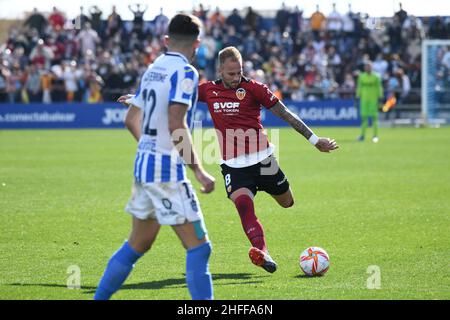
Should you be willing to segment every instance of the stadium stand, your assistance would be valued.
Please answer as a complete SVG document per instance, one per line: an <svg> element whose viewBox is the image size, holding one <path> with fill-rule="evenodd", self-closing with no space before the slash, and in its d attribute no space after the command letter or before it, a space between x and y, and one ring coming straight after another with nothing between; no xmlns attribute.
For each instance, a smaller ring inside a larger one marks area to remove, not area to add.
<svg viewBox="0 0 450 320"><path fill-rule="evenodd" d="M320 8L310 17L304 17L301 9L283 7L273 12L258 12L250 7L225 13L218 10L205 9L201 4L193 13L202 19L206 27L202 45L199 49L196 64L204 79L215 79L216 55L222 47L234 45L243 53L245 73L251 77L269 84L271 88L278 96L296 101L354 97L355 83L359 72L366 61L372 60L374 71L381 75L386 94L395 93L399 104L420 105L421 67L421 43L423 39L448 39L450 35L450 17L415 17L402 10L387 18L373 18L361 13L352 12L351 7L345 15L334 10L328 15L320 13ZM39 102L68 102L75 101L93 103L116 100L121 94L136 90L136 81L150 63L164 50L162 40L168 20L162 10L152 21L143 21L143 10L134 9L134 21L123 21L115 8L105 17L98 7L90 7L87 13L82 6L77 17L70 19L56 8L46 14L34 10L20 25L12 24L0 49L0 102L20 103ZM443 53L441 63L442 85L449 90L450 48Z"/></svg>

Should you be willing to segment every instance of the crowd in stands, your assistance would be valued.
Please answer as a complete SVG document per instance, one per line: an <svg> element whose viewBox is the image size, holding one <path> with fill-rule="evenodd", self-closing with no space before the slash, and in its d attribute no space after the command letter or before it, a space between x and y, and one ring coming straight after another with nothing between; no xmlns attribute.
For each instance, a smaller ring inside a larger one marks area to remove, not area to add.
<svg viewBox="0 0 450 320"><path fill-rule="evenodd" d="M267 84L280 98L296 100L310 100L354 97L357 75L368 60L373 61L373 70L380 75L386 92L396 92L400 98L418 102L421 93L410 89L421 87L421 42L425 39L448 39L450 35L450 19L446 17L431 17L421 18L410 15L401 8L393 17L373 18L365 14L352 12L350 5L347 14L339 13L333 5L329 14L322 13L318 5L311 17L304 17L303 12L299 7L287 8L284 4L270 16L263 15L250 7L225 14L219 9L204 8L201 4L192 12L204 22L205 30L195 63L203 79L211 80L217 78L216 67L218 51L227 46L236 46L243 54L245 75ZM37 102L80 101L91 103L114 100L124 93L134 92L140 76L154 59L164 51L163 39L169 19L160 8L159 14L150 21L143 19L147 5L128 6L135 16L133 21L124 21L114 6L111 13L105 17L98 7L94 6L87 11L81 6L79 15L72 20L56 8L49 14L43 14L35 9L20 27L11 28L6 43L0 45L0 102ZM443 85L448 85L450 65L450 48L444 48L440 68Z"/></svg>

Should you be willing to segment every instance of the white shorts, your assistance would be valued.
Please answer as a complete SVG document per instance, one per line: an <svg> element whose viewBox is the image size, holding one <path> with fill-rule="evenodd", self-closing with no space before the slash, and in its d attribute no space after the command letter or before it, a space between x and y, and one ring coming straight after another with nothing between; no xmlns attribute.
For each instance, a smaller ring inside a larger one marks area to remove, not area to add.
<svg viewBox="0 0 450 320"><path fill-rule="evenodd" d="M203 217L197 196L189 180L177 182L153 183L139 183L135 181L133 185L131 198L126 206L125 211L129 213L140 220L155 219L162 225L178 225L183 224L188 221L190 222L199 221L203 224Z"/></svg>

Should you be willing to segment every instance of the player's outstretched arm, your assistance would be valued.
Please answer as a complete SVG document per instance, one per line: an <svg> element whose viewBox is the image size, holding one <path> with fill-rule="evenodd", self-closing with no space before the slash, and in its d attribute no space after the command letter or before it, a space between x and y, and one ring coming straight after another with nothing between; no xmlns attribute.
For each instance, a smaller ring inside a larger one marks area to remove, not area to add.
<svg viewBox="0 0 450 320"><path fill-rule="evenodd" d="M176 103L174 103L169 106L169 130L171 134L174 145L180 155L188 166L192 169L197 180L201 183L202 187L199 189L204 193L209 193L213 191L215 186L215 178L203 169L199 161L192 143L192 138L186 122L187 105Z"/></svg>
<svg viewBox="0 0 450 320"><path fill-rule="evenodd" d="M326 138L319 138L316 144L315 145L316 148L322 152L329 152L333 150L338 149L339 147L334 139Z"/></svg>
<svg viewBox="0 0 450 320"><path fill-rule="evenodd" d="M128 94L120 96L117 100L117 102L121 103L126 106L128 107L130 106L129 99L130 99L135 96L131 94Z"/></svg>
<svg viewBox="0 0 450 320"><path fill-rule="evenodd" d="M290 110L279 100L273 107L269 109L277 116L284 120L292 126L295 130L301 134L313 144L319 151L324 152L329 152L338 148L339 147L334 139L317 137L309 127L294 113Z"/></svg>

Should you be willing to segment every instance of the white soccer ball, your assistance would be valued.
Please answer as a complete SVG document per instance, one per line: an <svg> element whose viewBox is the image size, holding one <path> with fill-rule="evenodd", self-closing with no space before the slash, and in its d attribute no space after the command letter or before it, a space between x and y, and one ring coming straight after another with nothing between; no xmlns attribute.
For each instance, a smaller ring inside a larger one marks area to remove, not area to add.
<svg viewBox="0 0 450 320"><path fill-rule="evenodd" d="M304 273L308 276L322 276L328 271L330 262L329 257L326 251L319 247L309 247L302 252L300 256L299 261L300 267Z"/></svg>

